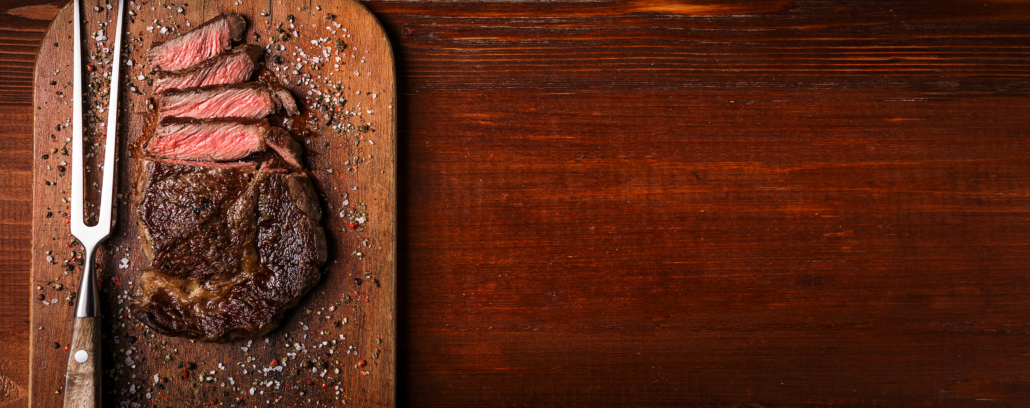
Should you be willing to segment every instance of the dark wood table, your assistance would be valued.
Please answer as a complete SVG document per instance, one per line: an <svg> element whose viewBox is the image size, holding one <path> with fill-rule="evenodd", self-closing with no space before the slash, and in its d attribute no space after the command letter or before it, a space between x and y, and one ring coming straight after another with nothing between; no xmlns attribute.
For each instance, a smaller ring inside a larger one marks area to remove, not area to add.
<svg viewBox="0 0 1030 408"><path fill-rule="evenodd" d="M399 66L399 395L402 406L992 406L1026 406L1030 398L1030 3L1002 0L818 1L667 0L536 3L368 1L391 35ZM32 0L0 2L0 328L0 406L26 406L31 196L32 69L42 35L62 3Z"/></svg>

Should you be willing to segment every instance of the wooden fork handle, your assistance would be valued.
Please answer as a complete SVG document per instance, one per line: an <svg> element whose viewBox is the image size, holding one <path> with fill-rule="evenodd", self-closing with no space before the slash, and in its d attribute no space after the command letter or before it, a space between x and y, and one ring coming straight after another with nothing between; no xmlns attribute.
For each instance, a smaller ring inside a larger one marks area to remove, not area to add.
<svg viewBox="0 0 1030 408"><path fill-rule="evenodd" d="M64 408L87 408L100 407L101 395L100 317L75 317L71 344L66 376L64 402Z"/></svg>

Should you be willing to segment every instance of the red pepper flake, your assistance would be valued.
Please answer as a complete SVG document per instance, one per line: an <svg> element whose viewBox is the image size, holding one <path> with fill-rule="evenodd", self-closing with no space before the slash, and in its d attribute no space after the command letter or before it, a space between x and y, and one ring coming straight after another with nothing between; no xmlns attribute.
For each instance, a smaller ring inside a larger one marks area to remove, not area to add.
<svg viewBox="0 0 1030 408"><path fill-rule="evenodd" d="M278 363L277 359L273 359L271 363L271 367L275 367L279 364Z"/></svg>
<svg viewBox="0 0 1030 408"><path fill-rule="evenodd" d="M368 373L367 371L363 370L361 370L360 373L362 376L366 376Z"/></svg>
<svg viewBox="0 0 1030 408"><path fill-rule="evenodd" d="M322 383L322 388L326 388L329 386L325 383Z"/></svg>
<svg viewBox="0 0 1030 408"><path fill-rule="evenodd" d="M70 346L66 345L63 347L64 351L69 351L69 347Z"/></svg>
<svg viewBox="0 0 1030 408"><path fill-rule="evenodd" d="M352 229L356 229L357 227L357 225L353 223L349 223L348 226L348 227Z"/></svg>
<svg viewBox="0 0 1030 408"><path fill-rule="evenodd" d="M357 363L358 367L363 367L367 364L366 360L361 360Z"/></svg>

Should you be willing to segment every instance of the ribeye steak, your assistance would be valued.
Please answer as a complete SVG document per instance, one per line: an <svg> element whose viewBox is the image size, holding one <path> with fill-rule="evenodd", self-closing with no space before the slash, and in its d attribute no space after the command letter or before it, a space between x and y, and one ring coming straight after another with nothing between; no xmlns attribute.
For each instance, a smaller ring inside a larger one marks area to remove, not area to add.
<svg viewBox="0 0 1030 408"><path fill-rule="evenodd" d="M313 186L305 174L258 170L254 163L215 164L153 159L144 159L136 196L141 233L152 265L138 279L131 309L135 316L159 333L207 341L231 341L262 336L276 327L284 311L296 305L300 298L318 282L327 254L324 232L321 226L321 212Z"/></svg>

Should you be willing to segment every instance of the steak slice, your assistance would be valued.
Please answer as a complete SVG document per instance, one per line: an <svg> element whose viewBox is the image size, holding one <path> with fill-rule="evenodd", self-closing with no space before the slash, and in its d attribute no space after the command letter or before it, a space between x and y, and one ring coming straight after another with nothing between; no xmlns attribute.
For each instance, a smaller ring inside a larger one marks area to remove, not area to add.
<svg viewBox="0 0 1030 408"><path fill-rule="evenodd" d="M156 157L181 160L222 161L237 160L264 149L263 134L271 129L266 119L254 120L221 119L211 120L166 119L161 122L147 146L147 150Z"/></svg>
<svg viewBox="0 0 1030 408"><path fill-rule="evenodd" d="M207 341L231 341L262 336L276 327L284 311L294 306L320 280L320 269L327 257L325 237L320 222L322 215L311 180L302 174L288 174L256 170L253 163L231 164L199 164L145 158L136 196L141 232L152 266L139 277L130 308L133 315L159 333Z"/></svg>
<svg viewBox="0 0 1030 408"><path fill-rule="evenodd" d="M290 165L298 168L302 167L300 161L302 148L285 129L270 126L267 119L212 119L204 120L169 118L161 121L147 147L147 151L157 157L169 159L197 161L226 161L237 160L270 147L276 152Z"/></svg>
<svg viewBox="0 0 1030 408"><path fill-rule="evenodd" d="M179 89L244 82L251 77L258 65L257 61L264 51L260 46L248 44L237 47L230 51L222 53L190 67L176 71L156 71L154 86L154 93L158 94L169 89Z"/></svg>
<svg viewBox="0 0 1030 408"><path fill-rule="evenodd" d="M269 115L284 107L289 115L299 115L299 110L290 92L278 83L254 82L184 89L180 90L176 89L167 90L162 93L158 108L160 118L172 117L201 119L226 117L259 119Z"/></svg>
<svg viewBox="0 0 1030 408"><path fill-rule="evenodd" d="M158 70L171 71L182 70L230 49L232 41L240 41L247 23L239 13L228 11L220 14L191 30L166 41L153 43L148 53L152 68Z"/></svg>

